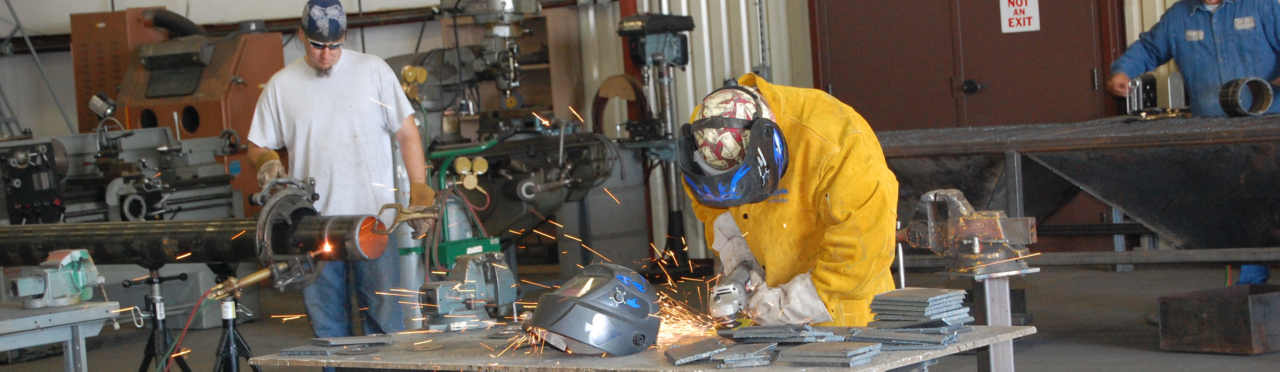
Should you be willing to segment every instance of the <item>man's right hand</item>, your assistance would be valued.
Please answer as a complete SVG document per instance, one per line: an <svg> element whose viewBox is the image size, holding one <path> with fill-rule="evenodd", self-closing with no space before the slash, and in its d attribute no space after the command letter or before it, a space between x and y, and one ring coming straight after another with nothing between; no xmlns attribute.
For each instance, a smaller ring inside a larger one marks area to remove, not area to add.
<svg viewBox="0 0 1280 372"><path fill-rule="evenodd" d="M1127 97L1128 93L1128 85L1131 80L1130 77L1123 73L1116 73L1111 76L1107 83L1107 90L1114 95L1121 97Z"/></svg>
<svg viewBox="0 0 1280 372"><path fill-rule="evenodd" d="M272 180L278 178L287 178L288 175L276 151L261 149L266 151L251 159L258 170L257 179L260 187L264 187Z"/></svg>

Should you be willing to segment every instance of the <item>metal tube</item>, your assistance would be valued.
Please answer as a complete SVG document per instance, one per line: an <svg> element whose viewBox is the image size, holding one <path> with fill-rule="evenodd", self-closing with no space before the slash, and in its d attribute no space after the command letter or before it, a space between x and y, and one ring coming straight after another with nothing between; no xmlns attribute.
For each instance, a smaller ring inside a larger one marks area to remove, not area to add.
<svg viewBox="0 0 1280 372"><path fill-rule="evenodd" d="M192 221L119 222L6 226L0 227L0 266L38 266L51 251L62 249L88 249L96 264L135 264L152 269L169 263L244 262L258 260L257 219L228 219L224 220ZM319 255L323 259L342 259L365 260L380 257L387 237L371 233L374 218L370 216L312 216L299 218L294 225L278 224L273 235L275 254L300 254L324 250L323 242L330 242L332 254Z"/></svg>

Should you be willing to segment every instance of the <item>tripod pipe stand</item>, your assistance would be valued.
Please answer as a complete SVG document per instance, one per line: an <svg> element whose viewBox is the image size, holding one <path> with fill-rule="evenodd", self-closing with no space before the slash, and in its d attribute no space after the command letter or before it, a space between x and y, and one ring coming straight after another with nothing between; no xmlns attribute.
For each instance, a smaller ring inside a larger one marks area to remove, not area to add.
<svg viewBox="0 0 1280 372"><path fill-rule="evenodd" d="M217 359L214 369L215 372L240 372L238 359L242 358L247 362L252 357L251 350L240 333L235 326L237 303L234 297L228 297L221 302L222 325L224 331L218 346ZM256 372L262 372L259 366L251 365L252 370Z"/></svg>
<svg viewBox="0 0 1280 372"><path fill-rule="evenodd" d="M153 360L160 366L167 364L170 357L169 351L172 346L173 340L165 324L165 315L163 299L161 292L161 283L172 280L187 280L187 274L183 273L175 276L164 277L160 275L157 269L151 269L149 277L139 280L125 280L121 285L126 288L139 284L148 284L152 293L144 297L147 305L153 329L147 343L143 360L138 370L140 372L147 372ZM183 372L191 372L183 356L172 357Z"/></svg>

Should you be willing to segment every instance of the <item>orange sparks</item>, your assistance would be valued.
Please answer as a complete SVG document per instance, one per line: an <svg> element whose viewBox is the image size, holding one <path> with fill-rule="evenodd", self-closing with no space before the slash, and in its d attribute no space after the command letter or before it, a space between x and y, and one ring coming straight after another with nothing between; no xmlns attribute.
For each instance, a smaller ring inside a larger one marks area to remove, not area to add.
<svg viewBox="0 0 1280 372"><path fill-rule="evenodd" d="M521 279L521 281L526 283L535 285L549 289L551 289L551 287L524 279Z"/></svg>
<svg viewBox="0 0 1280 372"><path fill-rule="evenodd" d="M550 127L550 122L535 112L531 112L531 114L541 121L544 126Z"/></svg>
<svg viewBox="0 0 1280 372"><path fill-rule="evenodd" d="M423 292L415 291L404 289L397 288L393 288L389 290L395 292L411 293L422 294L426 294Z"/></svg>
<svg viewBox="0 0 1280 372"><path fill-rule="evenodd" d="M563 234L564 236L569 238L573 240L581 242L582 241L581 239L571 235L567 234Z"/></svg>
<svg viewBox="0 0 1280 372"><path fill-rule="evenodd" d="M574 116L578 119L578 121L585 123L585 121L575 109L571 106L569 106L570 111L572 112Z"/></svg>
<svg viewBox="0 0 1280 372"><path fill-rule="evenodd" d="M190 353L191 351L192 353L192 349L184 349L184 350L178 353L172 355L171 357L175 357L174 358L182 356Z"/></svg>
<svg viewBox="0 0 1280 372"><path fill-rule="evenodd" d="M187 253L183 254L176 257L175 259L176 259L180 260L188 257L192 255L191 251Z"/></svg>
<svg viewBox="0 0 1280 372"><path fill-rule="evenodd" d="M497 351L482 342L479 344L481 345L487 349L489 349L491 351Z"/></svg>
<svg viewBox="0 0 1280 372"><path fill-rule="evenodd" d="M398 334L415 334L434 333L440 333L444 331L438 330L418 330L416 331L406 331L396 333Z"/></svg>
<svg viewBox="0 0 1280 372"><path fill-rule="evenodd" d="M376 291L375 294L381 295L392 296L408 297L413 298L417 296L407 294L391 293L384 292L380 292Z"/></svg>
<svg viewBox="0 0 1280 372"><path fill-rule="evenodd" d="M553 220L548 220L546 221L554 225L555 225L560 228L564 228L564 226L562 224L558 223Z"/></svg>
<svg viewBox="0 0 1280 372"><path fill-rule="evenodd" d="M547 234L535 229L534 232L538 234L554 240L555 240L555 237L551 236L552 235Z"/></svg>
<svg viewBox="0 0 1280 372"><path fill-rule="evenodd" d="M431 271L432 274L443 275L447 275L448 273L449 272L441 271Z"/></svg>
<svg viewBox="0 0 1280 372"><path fill-rule="evenodd" d="M580 245L585 248L610 263L612 262L610 259L602 255L601 254L590 247L584 244Z"/></svg>
<svg viewBox="0 0 1280 372"><path fill-rule="evenodd" d="M115 313L126 312L136 308L136 306L133 307L125 308L114 310L111 311L111 313Z"/></svg>
<svg viewBox="0 0 1280 372"><path fill-rule="evenodd" d="M657 255L660 260L663 256L663 253L657 249L654 243L650 243L651 248L652 248Z"/></svg>
<svg viewBox="0 0 1280 372"><path fill-rule="evenodd" d="M510 230L510 228L508 231L513 234L518 235L522 234L520 233L522 232L518 232L514 230Z"/></svg>
<svg viewBox="0 0 1280 372"><path fill-rule="evenodd" d="M422 341L414 343L414 345L418 345L431 342L435 340L424 340L426 341Z"/></svg>
<svg viewBox="0 0 1280 372"><path fill-rule="evenodd" d="M269 317L274 318L283 318L302 317L306 315L304 314L298 314L294 315L272 315Z"/></svg>
<svg viewBox="0 0 1280 372"><path fill-rule="evenodd" d="M603 189L616 203L620 205L621 204L619 200L606 188L603 188Z"/></svg>
<svg viewBox="0 0 1280 372"><path fill-rule="evenodd" d="M234 240L244 234L247 230L242 230L241 232L234 236L231 240Z"/></svg>
<svg viewBox="0 0 1280 372"><path fill-rule="evenodd" d="M674 284L672 280L670 275L665 268L665 264L664 266L661 261L660 262L659 260L658 265L662 271L663 271L667 278L668 284L674 286Z"/></svg>

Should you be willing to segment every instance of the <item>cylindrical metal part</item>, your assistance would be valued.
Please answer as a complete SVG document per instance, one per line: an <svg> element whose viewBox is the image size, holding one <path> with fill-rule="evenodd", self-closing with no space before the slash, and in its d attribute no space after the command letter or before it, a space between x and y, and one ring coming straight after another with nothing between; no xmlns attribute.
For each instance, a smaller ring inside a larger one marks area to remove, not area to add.
<svg viewBox="0 0 1280 372"><path fill-rule="evenodd" d="M325 260L366 261L380 257L384 253L388 236L375 234L372 232L378 223L377 219L372 216L337 216L321 218L303 218L293 228L293 233L289 235L289 248L285 249L280 245L275 245L276 255L292 251L303 253L319 250L317 257Z"/></svg>
<svg viewBox="0 0 1280 372"><path fill-rule="evenodd" d="M256 240L258 221L253 219L229 219L225 220L190 221L118 222L6 226L0 227L0 266L35 266L43 262L50 252L59 249L87 249L97 264L135 264L149 268L156 268L169 263L235 262L256 261L259 257L259 246ZM274 254L301 254L324 249L324 242L329 242L333 254L318 254L316 258L325 259L369 260L380 256L385 247L387 237L370 233L375 218L371 216L309 216L298 218L294 225L277 222L272 247L289 247L287 252L277 250Z"/></svg>

